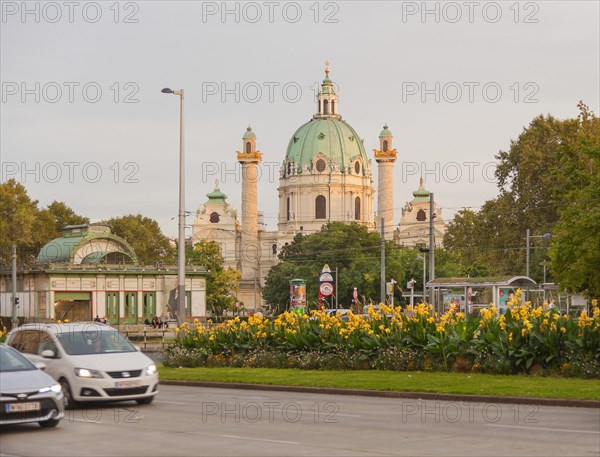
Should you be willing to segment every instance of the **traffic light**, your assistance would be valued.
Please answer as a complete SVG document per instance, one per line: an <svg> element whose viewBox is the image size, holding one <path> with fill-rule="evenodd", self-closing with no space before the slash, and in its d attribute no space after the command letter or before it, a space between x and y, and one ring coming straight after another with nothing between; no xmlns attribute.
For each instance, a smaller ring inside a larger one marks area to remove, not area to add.
<svg viewBox="0 0 600 457"><path fill-rule="evenodd" d="M19 303L19 297L15 297L14 302L15 300L15 305L18 305Z"/></svg>

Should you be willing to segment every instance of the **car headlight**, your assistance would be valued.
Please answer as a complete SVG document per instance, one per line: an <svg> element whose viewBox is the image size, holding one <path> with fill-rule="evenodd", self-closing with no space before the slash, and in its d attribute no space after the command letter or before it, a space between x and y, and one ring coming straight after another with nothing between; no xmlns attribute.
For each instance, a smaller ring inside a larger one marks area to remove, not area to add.
<svg viewBox="0 0 600 457"><path fill-rule="evenodd" d="M61 388L60 384L54 384L54 385L42 388L43 389L40 389L38 393L45 393L51 391L56 393L60 393L62 389Z"/></svg>
<svg viewBox="0 0 600 457"><path fill-rule="evenodd" d="M146 367L145 371L146 375L153 375L157 373L157 369L155 364L152 364L147 367Z"/></svg>
<svg viewBox="0 0 600 457"><path fill-rule="evenodd" d="M75 368L75 374L80 377L87 378L102 378L102 376L100 372L96 370L89 369L83 368Z"/></svg>

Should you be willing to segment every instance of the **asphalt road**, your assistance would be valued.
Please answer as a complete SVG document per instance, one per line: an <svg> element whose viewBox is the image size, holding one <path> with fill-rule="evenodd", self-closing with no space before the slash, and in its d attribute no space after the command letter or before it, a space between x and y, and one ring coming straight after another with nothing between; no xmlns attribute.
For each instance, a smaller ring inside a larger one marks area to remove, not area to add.
<svg viewBox="0 0 600 457"><path fill-rule="evenodd" d="M600 409L410 400L362 397L173 386L161 386L161 392L153 404L142 406L131 403L112 404L101 407L89 406L70 411L56 429L44 430L33 424L3 427L0 434L0 455L5 456L197 456L385 456L389 455L450 456L600 456Z"/></svg>

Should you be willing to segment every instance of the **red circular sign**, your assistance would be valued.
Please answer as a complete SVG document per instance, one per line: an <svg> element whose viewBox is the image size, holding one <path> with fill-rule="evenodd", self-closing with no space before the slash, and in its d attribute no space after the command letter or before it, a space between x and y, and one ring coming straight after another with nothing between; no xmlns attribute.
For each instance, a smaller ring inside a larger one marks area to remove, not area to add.
<svg viewBox="0 0 600 457"><path fill-rule="evenodd" d="M328 296L332 295L333 291L333 287L332 283L324 282L319 285L319 290L322 296Z"/></svg>

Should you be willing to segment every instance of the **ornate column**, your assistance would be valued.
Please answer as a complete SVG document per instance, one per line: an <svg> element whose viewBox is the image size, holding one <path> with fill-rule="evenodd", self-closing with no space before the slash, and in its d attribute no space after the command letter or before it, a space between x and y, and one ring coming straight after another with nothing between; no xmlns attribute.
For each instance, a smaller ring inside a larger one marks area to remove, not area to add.
<svg viewBox="0 0 600 457"><path fill-rule="evenodd" d="M392 146L393 135L388 129L386 124L379 136L380 142L380 150L374 150L375 159L378 165L378 216L377 221L379 222L382 217L385 221L384 236L385 240L392 240L395 221L394 216L394 164L396 160L397 152Z"/></svg>
<svg viewBox="0 0 600 457"><path fill-rule="evenodd" d="M259 265L260 249L258 237L258 197L257 193L258 165L262 159L262 155L260 151L256 151L256 137L249 126L243 137L243 147L242 151L237 151L237 159L241 165L242 183L242 216L241 239L241 265L242 281L253 281L259 276Z"/></svg>

